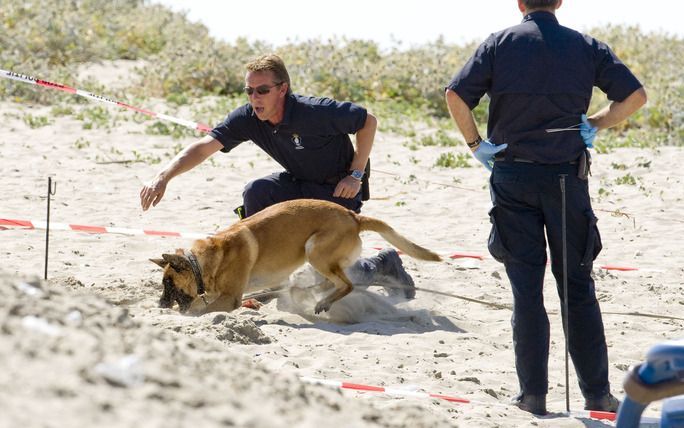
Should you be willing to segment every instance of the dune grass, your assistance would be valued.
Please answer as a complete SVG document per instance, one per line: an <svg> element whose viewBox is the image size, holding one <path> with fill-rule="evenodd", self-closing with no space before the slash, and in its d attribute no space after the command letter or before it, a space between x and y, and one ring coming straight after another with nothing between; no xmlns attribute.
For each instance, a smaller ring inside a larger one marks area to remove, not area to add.
<svg viewBox="0 0 684 428"><path fill-rule="evenodd" d="M213 39L203 25L191 22L183 14L140 0L35 0L30 2L0 1L0 68L51 80L85 89L128 102L164 98L172 109L195 104L201 97L216 96L230 101L207 103L193 120L213 123L227 113L226 108L243 101L244 62L262 53L274 51L283 57L288 67L295 92L355 101L371 108L381 117L381 130L411 135L411 122L431 122L438 128L451 128L443 98L443 88L474 50L478 42L452 46L440 40L408 49L398 47L381 50L375 42L349 39L311 40L274 47L266 43L241 40L229 43ZM604 134L596 150L606 151L623 146L648 147L662 145L682 145L684 135L684 40L663 33L645 33L634 27L611 26L589 30L590 34L608 43L624 62L631 67L647 88L650 103L628 121ZM145 66L135 69L138 76L129 87L116 89L92 86L92 82L78 82L76 70L80 65L107 60L144 60ZM67 103L91 103L85 99L2 79L0 83L0 98L11 101L60 105ZM87 122L86 128L105 126L106 114L91 107L89 112L79 113ZM170 125L154 123L147 128L150 133L181 137L187 134ZM488 104L486 98L474 112L479 123L486 123ZM416 140L416 145L443 144L443 134ZM606 103L605 97L597 90L592 103L592 111Z"/></svg>

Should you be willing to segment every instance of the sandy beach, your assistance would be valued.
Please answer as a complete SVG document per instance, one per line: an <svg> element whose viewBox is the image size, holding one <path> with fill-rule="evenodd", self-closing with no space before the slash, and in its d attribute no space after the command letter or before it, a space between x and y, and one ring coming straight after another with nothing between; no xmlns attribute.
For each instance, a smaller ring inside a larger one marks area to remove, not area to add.
<svg viewBox="0 0 684 428"><path fill-rule="evenodd" d="M183 426L310 427L606 427L614 423L558 414L565 411L564 342L554 280L548 269L544 294L551 321L550 389L548 399L549 416L541 419L507 404L518 390L513 360L510 320L511 293L504 269L487 254L489 194L487 172L472 159L469 168L445 168L433 166L441 153L466 153L466 146L408 148L408 137L380 131L372 153L371 200L364 205L363 213L382 219L413 240L446 256L444 262L432 263L402 258L420 291L412 301L392 300L380 286L357 290L335 305L329 314L315 316L309 302L278 298L258 310L248 309L190 317L157 306L161 291L161 270L147 259L191 245L192 238L90 233L54 230L50 233L48 280L43 282L45 231L10 226L0 232L0 320L1 326L0 425L10 427L179 427ZM3 125L0 131L0 218L45 221L48 176L57 184L51 200L51 221L57 223L212 234L237 220L231 210L240 204L244 183L281 168L251 143L243 144L228 155L219 153L200 166L172 181L161 204L142 213L138 196L141 186L169 159L175 145L188 145L193 137L178 140L144 133L149 123L133 113L106 107L116 119L112 126L87 129L73 116L55 116L49 106L31 106L3 101L0 106ZM623 397L622 382L628 367L641 362L650 347L665 340L681 338L684 327L684 257L676 237L684 233L684 193L679 166L684 150L676 146L656 149L622 149L595 155L590 186L604 246L594 267L597 292L604 314L613 394ZM303 378L354 383L395 389L400 393L362 392L306 383ZM363 255L372 255L387 244L377 234L365 234ZM583 400L571 367L570 409L581 413ZM49 125L32 128L22 119L29 115L50 117ZM458 403L412 394L417 392L458 397L472 402ZM306 269L291 279L293 286L305 286L311 277ZM659 404L654 403L645 413L658 416ZM142 107L165 110L162 101ZM630 271L607 269L615 266L638 269Z"/></svg>

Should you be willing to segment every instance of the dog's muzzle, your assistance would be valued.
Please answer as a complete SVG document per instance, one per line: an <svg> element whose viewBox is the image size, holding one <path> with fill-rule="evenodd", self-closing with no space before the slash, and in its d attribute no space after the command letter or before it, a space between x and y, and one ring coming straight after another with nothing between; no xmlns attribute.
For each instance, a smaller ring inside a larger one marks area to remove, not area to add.
<svg viewBox="0 0 684 428"><path fill-rule="evenodd" d="M178 303L180 312L184 312L188 310L193 300L193 298L182 291L177 289L170 278L165 278L163 281L164 289L158 305L162 308L173 308L174 303Z"/></svg>

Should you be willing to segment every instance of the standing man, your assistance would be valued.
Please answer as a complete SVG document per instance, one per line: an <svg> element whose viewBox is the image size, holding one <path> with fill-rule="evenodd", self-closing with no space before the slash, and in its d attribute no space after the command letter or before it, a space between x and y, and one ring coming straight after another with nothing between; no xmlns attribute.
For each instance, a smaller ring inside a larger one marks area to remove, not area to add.
<svg viewBox="0 0 684 428"><path fill-rule="evenodd" d="M445 90L449 110L475 157L491 171L490 188L493 207L490 214L492 225L488 246L493 257L503 262L512 287L514 304L512 323L516 368L521 390L514 402L520 408L535 414L546 414L546 396L548 389L549 322L543 303L543 280L547 261L544 229L548 240L552 269L563 304L563 259L562 200L567 197L567 241L568 347L588 410L616 411L620 402L609 393L608 362L604 328L591 274L593 261L601 249L601 242L588 191L588 152L597 130L608 128L627 118L646 102L646 94L639 81L604 43L558 24L555 14L563 0L518 0L518 6L523 15L522 23L491 35L457 74ZM481 139L471 111L486 92L490 98L487 140ZM586 118L594 85L606 93L610 103L597 113Z"/></svg>
<svg viewBox="0 0 684 428"><path fill-rule="evenodd" d="M233 111L206 136L185 148L160 171L157 176L142 188L140 195L142 209L146 210L160 202L171 179L193 168L218 151L228 152L244 141L251 140L286 170L249 182L243 192L243 206L236 210L241 217L250 216L271 205L289 200L306 198L332 201L356 212L360 211L362 204L362 184L367 183L367 166L377 126L376 118L360 106L349 102L339 102L325 98L306 97L292 93L289 75L281 58L273 54L259 57L246 65L245 90L250 102ZM348 273L354 285L369 285L374 282L386 283L389 292L394 293L397 287L403 288L403 292L409 299L415 295L415 286L411 277L404 269L396 250L383 250L375 257L358 260ZM348 134L356 134L356 149L352 144Z"/></svg>

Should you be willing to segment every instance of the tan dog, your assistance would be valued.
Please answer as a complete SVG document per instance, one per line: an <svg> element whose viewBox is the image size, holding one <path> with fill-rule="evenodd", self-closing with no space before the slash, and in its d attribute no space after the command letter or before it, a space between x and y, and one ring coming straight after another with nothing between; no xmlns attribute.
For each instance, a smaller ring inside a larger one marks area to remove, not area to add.
<svg viewBox="0 0 684 428"><path fill-rule="evenodd" d="M237 223L209 238L195 241L190 251L178 249L175 254L163 254L162 259L150 259L164 269L163 282L164 288L160 303L161 307L171 308L177 301L181 312L191 309L190 313L199 314L215 311L231 311L241 306L243 293L262 290L279 284L305 262L309 261L313 268L334 284L333 290L316 304L315 312L327 311L333 303L351 292L353 286L342 269L354 263L361 253L362 243L358 233L367 230L374 231L406 254L422 260L440 261L440 255L413 243L399 234L383 221L357 214L332 202L303 199L276 204Z"/></svg>

